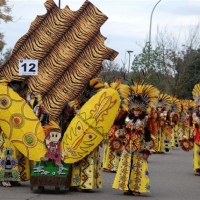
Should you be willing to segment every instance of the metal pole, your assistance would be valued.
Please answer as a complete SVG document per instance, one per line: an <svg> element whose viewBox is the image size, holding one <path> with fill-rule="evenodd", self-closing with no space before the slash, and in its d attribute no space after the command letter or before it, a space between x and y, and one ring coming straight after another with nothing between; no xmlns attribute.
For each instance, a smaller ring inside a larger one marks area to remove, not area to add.
<svg viewBox="0 0 200 200"><path fill-rule="evenodd" d="M162 0L159 0L155 5L151 13L150 20L149 36L149 39L148 44L149 42L148 46L149 44L148 49L148 66L149 68L150 58L150 53L151 39L151 34L152 20L153 13L156 7L160 2Z"/></svg>
<svg viewBox="0 0 200 200"><path fill-rule="evenodd" d="M59 0L58 8L59 7L60 9L61 4L61 0Z"/></svg>
<svg viewBox="0 0 200 200"><path fill-rule="evenodd" d="M128 51L127 51L129 55L129 61L128 72L129 74L130 66L130 57L131 55L130 54L134 52L130 50Z"/></svg>

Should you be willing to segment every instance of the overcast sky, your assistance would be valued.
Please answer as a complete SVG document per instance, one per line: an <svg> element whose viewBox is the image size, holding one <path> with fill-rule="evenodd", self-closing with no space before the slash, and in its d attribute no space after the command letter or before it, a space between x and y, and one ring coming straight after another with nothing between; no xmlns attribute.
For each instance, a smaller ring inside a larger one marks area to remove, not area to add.
<svg viewBox="0 0 200 200"><path fill-rule="evenodd" d="M138 54L141 50L138 44L144 45L145 41L147 41L148 37L150 21L150 16L153 8L159 0L90 0L94 5L106 15L108 16L108 19L101 28L102 35L106 37L105 45L119 52L119 56L114 60L122 66L122 61L126 63L126 67L128 67L128 55L125 51L130 50L135 51L131 56L131 62L133 59L133 54ZM156 7L153 14L152 27L152 42L157 30L158 24L161 29L167 28L175 33L186 33L192 26L196 26L199 22L200 18L200 0L162 0ZM35 19L37 15L42 15L46 13L44 5L45 0L9 0L9 5L13 6L12 15L14 18L14 24L13 22L5 24L1 23L0 31L5 33L5 39L7 46L13 48L18 39L24 35L28 31L31 22ZM67 4L71 10L75 11L79 9L84 2L84 0L60 0L61 4L61 8L64 8ZM59 0L54 1L58 5Z"/></svg>

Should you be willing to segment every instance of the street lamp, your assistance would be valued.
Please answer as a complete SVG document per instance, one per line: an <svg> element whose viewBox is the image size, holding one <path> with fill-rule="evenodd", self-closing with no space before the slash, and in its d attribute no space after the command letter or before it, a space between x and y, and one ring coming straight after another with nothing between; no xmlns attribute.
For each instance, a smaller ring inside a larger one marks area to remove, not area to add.
<svg viewBox="0 0 200 200"><path fill-rule="evenodd" d="M130 64L130 57L132 52L133 54L133 51L131 50L127 50L127 52L129 55L129 61L128 72L129 74Z"/></svg>
<svg viewBox="0 0 200 200"><path fill-rule="evenodd" d="M150 20L149 36L149 39L148 44L149 42L148 51L148 66L149 68L150 58L150 53L151 39L151 33L152 19L153 13L156 7L160 2L162 0L159 0L155 5L151 13Z"/></svg>

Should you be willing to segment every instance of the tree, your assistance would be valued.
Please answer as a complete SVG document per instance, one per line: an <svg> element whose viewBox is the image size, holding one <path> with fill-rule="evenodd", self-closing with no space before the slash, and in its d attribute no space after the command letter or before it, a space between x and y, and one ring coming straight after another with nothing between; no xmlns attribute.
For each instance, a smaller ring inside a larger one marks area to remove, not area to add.
<svg viewBox="0 0 200 200"><path fill-rule="evenodd" d="M7 23L8 22L12 21L13 19L11 15L10 16L11 8L11 7L7 5L8 1L4 0L0 0L0 25L3 22ZM0 34L0 50L2 50L6 43L4 42L3 37L4 39L4 35L1 31Z"/></svg>
<svg viewBox="0 0 200 200"><path fill-rule="evenodd" d="M8 48L8 50L7 48L3 54L3 50L4 49L0 50L0 65L2 65L7 61L9 57L12 53L12 49L10 48Z"/></svg>
<svg viewBox="0 0 200 200"><path fill-rule="evenodd" d="M180 66L177 70L178 72L178 74L183 74L183 75L180 80L181 81L183 81L182 88L178 88L179 90L177 92L179 96L185 99L186 98L191 99L192 97L192 91L195 84L199 83L200 79L200 72L199 74L200 68L200 49L192 49L188 47L185 48L187 49L183 52L184 54L184 56L182 61L182 65L186 66L185 68ZM181 70L185 70L184 72L180 73Z"/></svg>
<svg viewBox="0 0 200 200"><path fill-rule="evenodd" d="M200 67L200 53L196 44L200 44L199 29L199 23L194 29L190 30L188 36L185 40L186 45L179 46L179 38L180 34L177 36L167 30L168 29L160 30L158 27L154 48L147 43L145 43L141 53L136 56L132 64L133 76L136 78L138 74L142 71L144 75L151 74L147 81L155 86L159 89L173 96L181 98L191 98L191 93L192 89L197 82L199 82L200 75L196 72ZM148 55L149 57L149 65L148 62Z"/></svg>
<svg viewBox="0 0 200 200"><path fill-rule="evenodd" d="M124 81L127 81L128 74L126 69L124 68L126 67L120 67L119 64L114 63L116 62L107 61L109 60L104 60L102 64L103 69L100 74L100 75L102 82L106 82L110 83L110 82L114 81L115 78L120 78Z"/></svg>
<svg viewBox="0 0 200 200"><path fill-rule="evenodd" d="M158 46L154 49L147 43L146 43L143 49L141 54L136 55L134 60L133 61L132 66L133 74L132 72L132 77L133 81L137 81L137 80L141 73L145 79L149 74L148 79L146 79L146 82L155 86L159 89L162 90L167 91L168 89L166 84L165 84L167 75L168 76L172 76L165 66L166 58L166 53L164 50L163 46ZM149 61L148 63L148 59L149 47L150 49Z"/></svg>

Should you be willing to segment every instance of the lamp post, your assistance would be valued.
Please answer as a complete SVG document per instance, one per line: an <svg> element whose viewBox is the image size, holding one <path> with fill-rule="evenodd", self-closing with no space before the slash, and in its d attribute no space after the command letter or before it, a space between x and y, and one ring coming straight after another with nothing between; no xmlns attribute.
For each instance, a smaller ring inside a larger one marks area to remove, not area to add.
<svg viewBox="0 0 200 200"><path fill-rule="evenodd" d="M133 53L133 51L131 50L126 51L128 52L129 56L129 61L128 72L129 74L130 66L130 61L131 53Z"/></svg>
<svg viewBox="0 0 200 200"><path fill-rule="evenodd" d="M152 19L153 13L156 7L160 2L162 0L159 0L155 5L151 13L150 20L149 34L149 39L148 44L149 42L148 51L148 66L149 68L150 60L150 53L151 39L151 33Z"/></svg>
<svg viewBox="0 0 200 200"><path fill-rule="evenodd" d="M61 4L61 0L59 0L58 6L60 9Z"/></svg>

